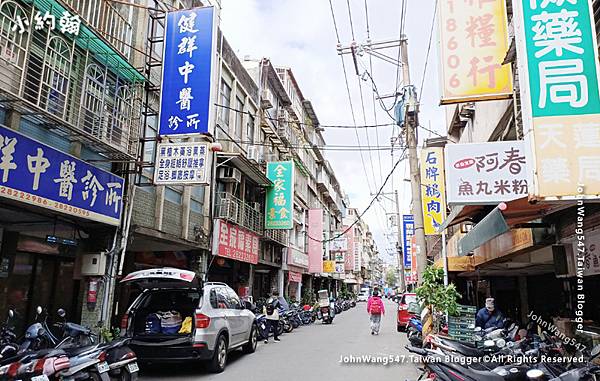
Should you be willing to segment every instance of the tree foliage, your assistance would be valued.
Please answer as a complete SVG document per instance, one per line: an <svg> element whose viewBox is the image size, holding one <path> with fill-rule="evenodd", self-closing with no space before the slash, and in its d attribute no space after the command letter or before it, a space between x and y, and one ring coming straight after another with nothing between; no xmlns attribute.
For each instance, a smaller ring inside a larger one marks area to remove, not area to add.
<svg viewBox="0 0 600 381"><path fill-rule="evenodd" d="M385 277L386 282L388 286L394 287L396 283L397 280L396 273L395 269L391 268L387 270Z"/></svg>
<svg viewBox="0 0 600 381"><path fill-rule="evenodd" d="M434 312L448 314L452 315L456 314L458 304L458 300L460 296L454 284L449 284L448 286L444 286L444 271L440 268L435 268L432 266L428 266L424 271L422 284L416 290L417 298L426 306L430 306Z"/></svg>

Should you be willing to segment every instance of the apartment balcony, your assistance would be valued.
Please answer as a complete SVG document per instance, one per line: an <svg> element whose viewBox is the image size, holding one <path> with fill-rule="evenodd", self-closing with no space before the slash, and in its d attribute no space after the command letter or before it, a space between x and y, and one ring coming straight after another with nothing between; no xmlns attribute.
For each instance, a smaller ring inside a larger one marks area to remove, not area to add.
<svg viewBox="0 0 600 381"><path fill-rule="evenodd" d="M274 229L265 229L264 232L264 236L265 238L280 244L283 246L288 246L289 241L289 237L288 230Z"/></svg>
<svg viewBox="0 0 600 381"><path fill-rule="evenodd" d="M229 193L225 192L217 192L217 202L215 208L215 218L220 218L236 224L262 235L263 214L260 210L260 205L250 205Z"/></svg>

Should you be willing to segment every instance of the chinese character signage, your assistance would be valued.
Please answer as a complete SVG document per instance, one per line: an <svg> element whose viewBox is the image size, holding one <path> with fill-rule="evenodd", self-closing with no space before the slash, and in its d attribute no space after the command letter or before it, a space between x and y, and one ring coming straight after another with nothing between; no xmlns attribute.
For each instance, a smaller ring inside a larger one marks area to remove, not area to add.
<svg viewBox="0 0 600 381"><path fill-rule="evenodd" d="M446 104L478 100L502 99L511 98L513 90L510 65L501 65L508 49L508 37L505 4L505 0L445 0L439 2L440 38L440 75L442 83L442 96L441 103Z"/></svg>
<svg viewBox="0 0 600 381"><path fill-rule="evenodd" d="M533 156L532 165L534 182L528 191L536 197L585 196L600 196L600 88L598 76L599 70L595 27L591 1L575 0L515 0L515 32L517 45L524 128L526 138L531 144ZM584 192L578 192L578 188L582 188Z"/></svg>
<svg viewBox="0 0 600 381"><path fill-rule="evenodd" d="M347 243L348 237L347 239L346 235L342 235L342 236L335 238L331 241L330 242L330 251L333 252L338 252L347 251L348 247ZM340 234L340 232L334 234L334 236L336 236Z"/></svg>
<svg viewBox="0 0 600 381"><path fill-rule="evenodd" d="M600 275L600 233L597 231L589 232L589 231L585 233L585 239L582 247L580 242L576 240L573 243L573 249L574 257L573 261L576 265L578 255L584 258L583 265L583 276Z"/></svg>
<svg viewBox="0 0 600 381"><path fill-rule="evenodd" d="M155 166L154 183L158 185L169 184L207 184L207 160L208 144L199 142L185 142L183 143L158 143L157 148Z"/></svg>
<svg viewBox="0 0 600 381"><path fill-rule="evenodd" d="M214 230L213 254L223 257L239 261L255 264L258 262L259 252L259 236L248 230L220 219L216 219Z"/></svg>
<svg viewBox="0 0 600 381"><path fill-rule="evenodd" d="M266 201L266 208L265 229L293 229L293 205L294 183L294 165L293 161L283 161L279 162L267 162L267 176L274 184L267 190ZM317 238L321 237L320 233Z"/></svg>
<svg viewBox="0 0 600 381"><path fill-rule="evenodd" d="M437 229L444 221L446 214L445 192L444 165L443 148L439 147L423 148L421 154L421 178L422 188L421 186L424 229L425 235L433 235L440 234Z"/></svg>
<svg viewBox="0 0 600 381"><path fill-rule="evenodd" d="M294 272L295 271L290 271L289 270L288 275L289 282L301 283L302 281L302 273Z"/></svg>
<svg viewBox="0 0 600 381"><path fill-rule="evenodd" d="M490 204L522 198L528 196L528 175L524 141L503 141L497 142L459 144L448 144L445 148L446 188L447 200L449 204Z"/></svg>
<svg viewBox="0 0 600 381"><path fill-rule="evenodd" d="M347 249L344 260L345 264L344 269L347 271L360 271L360 268L356 269L355 266L356 264L355 257L357 257L357 254L355 254L355 249L354 227L347 228L349 227L344 225L343 230L347 232L345 234L347 245Z"/></svg>
<svg viewBox="0 0 600 381"><path fill-rule="evenodd" d="M336 269L336 265L335 261L327 260L325 261L323 261L323 273L334 273Z"/></svg>
<svg viewBox="0 0 600 381"><path fill-rule="evenodd" d="M10 129L0 127L0 196L63 213L116 226L120 224L124 183L124 179L36 141Z"/></svg>
<svg viewBox="0 0 600 381"><path fill-rule="evenodd" d="M23 17L17 13L16 19L11 29L15 33L22 34L26 32L30 32L32 26L35 31L46 29L52 31L57 30L66 35L78 36L80 31L81 21L78 15L71 15L66 9L59 17L47 10L42 14L38 9L33 17L33 24L27 16Z"/></svg>
<svg viewBox="0 0 600 381"><path fill-rule="evenodd" d="M406 269L411 269L411 237L414 236L414 215L403 215L402 218L403 247L404 267Z"/></svg>
<svg viewBox="0 0 600 381"><path fill-rule="evenodd" d="M288 264L291 265L304 268L308 268L309 266L309 256L306 254L293 248L289 248L288 253Z"/></svg>
<svg viewBox="0 0 600 381"><path fill-rule="evenodd" d="M323 242L322 244L323 236L323 209L309 209L308 216L307 238L308 254L308 268L310 273L319 273L323 272Z"/></svg>
<svg viewBox="0 0 600 381"><path fill-rule="evenodd" d="M161 97L159 131L159 135L186 135L208 133L211 106L211 75L215 48L215 11L213 7L204 7L177 11L167 13L166 18Z"/></svg>

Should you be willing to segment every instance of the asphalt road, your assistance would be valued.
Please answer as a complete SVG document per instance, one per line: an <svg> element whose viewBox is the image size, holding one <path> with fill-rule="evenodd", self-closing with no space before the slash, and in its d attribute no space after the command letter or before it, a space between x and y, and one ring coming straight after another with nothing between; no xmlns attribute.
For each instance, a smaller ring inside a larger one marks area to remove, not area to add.
<svg viewBox="0 0 600 381"><path fill-rule="evenodd" d="M270 340L268 345L260 342L255 354L243 355L239 351L230 353L227 367L222 374L209 374L200 364L184 364L155 366L148 369L142 369L140 380L171 380L176 381L199 380L206 381L211 380L308 381L313 380L336 381L358 380L363 381L388 380L401 381L418 379L419 372L404 348L407 342L405 334L396 332L396 304L386 300L385 304L387 315L383 316L380 334L375 336L370 335L369 322L365 303L359 303L356 307L336 316L333 325L323 325L318 321L310 326L302 326L291 333L283 335L279 344ZM394 361L387 365L381 363L340 363L342 356L370 356L378 356L380 361L391 356Z"/></svg>

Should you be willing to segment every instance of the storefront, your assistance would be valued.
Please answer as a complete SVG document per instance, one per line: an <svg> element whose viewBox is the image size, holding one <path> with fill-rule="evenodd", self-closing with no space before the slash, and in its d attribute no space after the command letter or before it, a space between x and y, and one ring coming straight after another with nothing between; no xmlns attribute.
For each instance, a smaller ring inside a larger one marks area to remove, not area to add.
<svg viewBox="0 0 600 381"><path fill-rule="evenodd" d="M302 286L303 274L307 272L309 267L309 256L306 254L294 248L291 247L287 249L287 280L286 284L287 292L286 296L291 300L300 301L302 298Z"/></svg>

